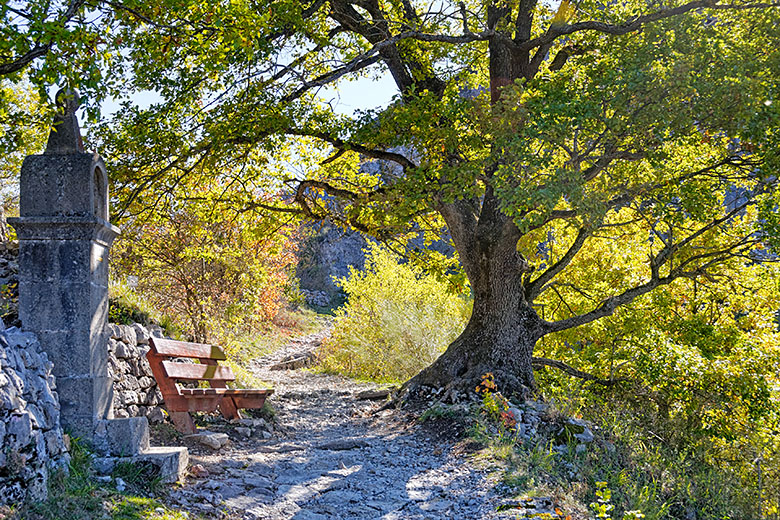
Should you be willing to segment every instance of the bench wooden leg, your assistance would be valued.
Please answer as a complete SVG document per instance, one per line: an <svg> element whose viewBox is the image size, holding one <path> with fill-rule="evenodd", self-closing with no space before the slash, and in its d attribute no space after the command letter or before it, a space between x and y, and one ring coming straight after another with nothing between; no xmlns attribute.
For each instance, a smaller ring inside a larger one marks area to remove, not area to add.
<svg viewBox="0 0 780 520"><path fill-rule="evenodd" d="M218 407L221 414L226 420L236 420L242 418L233 399L226 395L220 402L219 407ZM209 382L212 388L217 388L222 389L227 388L225 381L213 380ZM217 366L217 361L213 359L207 359L201 361L203 364Z"/></svg>
<svg viewBox="0 0 780 520"><path fill-rule="evenodd" d="M184 434L193 434L197 432L197 429L193 420L189 412L170 412L170 417L176 430Z"/></svg>
<svg viewBox="0 0 780 520"><path fill-rule="evenodd" d="M222 400L219 405L219 410L223 417L228 420L241 419L241 415L232 397L225 396Z"/></svg>

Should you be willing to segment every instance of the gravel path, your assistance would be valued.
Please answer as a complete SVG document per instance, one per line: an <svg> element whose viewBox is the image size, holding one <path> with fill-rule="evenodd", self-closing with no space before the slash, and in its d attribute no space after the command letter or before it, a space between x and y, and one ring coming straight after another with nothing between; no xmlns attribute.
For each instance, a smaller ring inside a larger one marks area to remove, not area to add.
<svg viewBox="0 0 780 520"><path fill-rule="evenodd" d="M322 338L322 333L298 339L271 355L257 361L255 372L261 379L273 383L276 392L270 400L277 412L275 430L270 439L257 434L243 438L231 430L231 442L219 451L194 453L191 462L203 469L201 478L193 478L172 493L171 500L189 509L209 513L227 510L229 517L249 520L400 519L486 519L503 517L495 512L498 499L491 490L495 486L488 467L480 468L468 456L456 454L456 438L437 442L430 433L402 412L391 410L371 415L377 403L355 399L356 393L377 387L336 376L319 374L306 370L269 370L271 366L290 359L299 359L318 346Z"/></svg>

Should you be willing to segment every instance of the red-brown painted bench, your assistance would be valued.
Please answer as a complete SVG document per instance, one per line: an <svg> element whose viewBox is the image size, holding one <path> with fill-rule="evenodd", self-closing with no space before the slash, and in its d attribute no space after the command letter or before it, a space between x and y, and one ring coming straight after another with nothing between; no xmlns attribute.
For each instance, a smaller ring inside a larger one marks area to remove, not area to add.
<svg viewBox="0 0 780 520"><path fill-rule="evenodd" d="M239 409L261 408L267 396L273 393L272 389L228 389L226 382L236 380L230 367L218 365L218 361L224 361L226 357L222 349L217 346L155 338L150 338L150 349L146 355L164 401L164 405L178 431L184 433L191 434L196 432L196 427L189 412L197 411L210 412L218 409L226 419L240 419ZM182 388L177 381L208 381L212 388ZM187 363L174 361L170 358L194 358L200 363Z"/></svg>

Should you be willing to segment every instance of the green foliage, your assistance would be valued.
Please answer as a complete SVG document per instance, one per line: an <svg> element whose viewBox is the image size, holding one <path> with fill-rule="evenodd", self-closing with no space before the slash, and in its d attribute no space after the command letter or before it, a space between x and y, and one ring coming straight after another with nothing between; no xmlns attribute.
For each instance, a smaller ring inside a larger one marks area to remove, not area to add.
<svg viewBox="0 0 780 520"><path fill-rule="evenodd" d="M182 329L171 316L155 308L151 302L126 284L112 283L109 287L109 322L119 324L130 325L134 323L145 325L156 324L160 326L168 337L177 338L182 337Z"/></svg>
<svg viewBox="0 0 780 520"><path fill-rule="evenodd" d="M0 77L0 204L6 205L11 199L18 197L18 177L24 156L42 152L48 135L49 113L30 83L25 79L14 81Z"/></svg>
<svg viewBox="0 0 780 520"><path fill-rule="evenodd" d="M151 463L135 462L136 463L122 462L117 464L112 472L113 479L122 479L133 491L143 494L158 494L161 490L161 480L158 467Z"/></svg>
<svg viewBox="0 0 780 520"><path fill-rule="evenodd" d="M137 306L128 302L121 297L117 298L109 298L109 322L119 324L130 325L134 323L149 325L151 321L149 313L143 311Z"/></svg>
<svg viewBox="0 0 780 520"><path fill-rule="evenodd" d="M774 318L780 298L777 264L742 260L724 264L707 280L681 280L634 302L602 321L545 338L538 347L539 355L560 359L604 379L625 379L613 387L590 386L551 370L536 373L547 394L597 424L615 440L625 445L632 465L645 468L657 484L656 501L668 504L670 518L682 518L692 510L701 518L748 518L777 513L775 502L770 499L780 487L779 476L771 464L779 458L777 374L780 363L780 337ZM617 264L642 245L627 236L618 248L598 250L581 264L574 263L572 274L590 284L587 293L570 292L561 287L567 305L576 310L587 297L598 297L602 284L622 282L606 264ZM571 312L564 306L556 307L552 298L546 312ZM641 507L649 517L651 510Z"/></svg>
<svg viewBox="0 0 780 520"><path fill-rule="evenodd" d="M501 402L500 392L487 374L476 391L483 396L483 403L475 412L471 436L484 445L483 455L501 463L505 493L517 499L507 503L506 509L521 507L532 496L554 497L557 506L555 518L612 518L613 512L625 520L645 518L659 520L668 518L669 508L653 465L646 461L643 465L632 459L632 453L627 445L604 437L597 430L594 442L580 447L572 437L566 435L565 419L552 404L544 412L535 435L524 439L514 433L514 424L508 423L505 414L497 415L494 403L483 404L488 393ZM670 476L665 467L663 475L666 479ZM648 468L653 468L653 473L648 474ZM498 410L505 409L500 404Z"/></svg>
<svg viewBox="0 0 780 520"><path fill-rule="evenodd" d="M200 185L181 184L179 193L186 200L172 200L145 215L128 220L114 248L112 277L118 281L133 277L137 282L134 291L155 308L162 309L182 328L186 335L200 342L214 341L225 343L232 338L256 332L275 317L284 304L283 296L291 266L295 262L294 230L284 222L273 219L257 219L252 214L236 211L222 205L214 199L229 195L229 188L214 182Z"/></svg>
<svg viewBox="0 0 780 520"><path fill-rule="evenodd" d="M428 408L422 413L418 419L421 423L443 419L452 419L458 416L462 412L453 408L455 407L445 405L440 403L437 403Z"/></svg>
<svg viewBox="0 0 780 520"><path fill-rule="evenodd" d="M515 434L516 419L510 409L509 401L499 392L492 373L487 373L482 376L480 384L476 387L476 392L482 395L481 413L489 426L496 428L497 433L499 438L505 438L508 434L510 438Z"/></svg>
<svg viewBox="0 0 780 520"><path fill-rule="evenodd" d="M611 512L614 510L614 506L611 502L612 493L608 487L606 482L595 482L596 488L595 494L598 499L589 505L596 515L596 519L612 520ZM624 512L623 520L640 520L646 517L638 510Z"/></svg>
<svg viewBox="0 0 780 520"><path fill-rule="evenodd" d="M13 81L26 74L45 97L45 86L64 85L79 89L85 96L90 115L97 116L100 102L108 95L116 95L127 87L126 69L132 61L133 53L120 52L129 32L143 31L153 11L135 3L109 4L101 2L89 4L82 2L20 2L1 4L0 9L0 63L4 77ZM176 30L171 24L168 30Z"/></svg>
<svg viewBox="0 0 780 520"><path fill-rule="evenodd" d="M402 381L414 375L432 362L463 329L470 313L470 303L466 295L453 293L449 283L409 263L402 263L399 257L379 245L371 245L366 251L365 271L351 270L349 277L337 281L348 296L347 303L336 312L333 332L325 348L323 367L353 376L379 381Z"/></svg>

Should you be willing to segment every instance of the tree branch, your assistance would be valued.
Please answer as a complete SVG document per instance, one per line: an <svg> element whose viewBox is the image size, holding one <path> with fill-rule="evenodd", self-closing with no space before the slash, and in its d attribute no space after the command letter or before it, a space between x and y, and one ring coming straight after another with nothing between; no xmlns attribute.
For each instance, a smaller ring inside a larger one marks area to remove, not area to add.
<svg viewBox="0 0 780 520"><path fill-rule="evenodd" d="M314 88L324 86L337 80L347 74L361 70L381 61L381 56L373 54L372 50L355 58L343 66L336 69L328 73L306 82L294 91L283 97L280 102L288 102L298 98L308 91ZM287 72L293 68L294 64L275 74L275 76L268 81L273 81L279 77L281 72Z"/></svg>
<svg viewBox="0 0 780 520"><path fill-rule="evenodd" d="M468 199L458 199L448 203L438 202L436 208L443 218L451 235L456 248L459 253L461 262L467 274L471 278L476 275L477 258L476 248L470 247L475 238L478 221L479 207L475 201Z"/></svg>
<svg viewBox="0 0 780 520"><path fill-rule="evenodd" d="M0 76L11 74L19 71L36 59L49 53L54 45L52 40L47 43L37 43L30 48L27 52L20 56L0 64ZM63 28L73 18L78 10L85 2L85 0L72 0L66 9L59 18L58 22Z"/></svg>
<svg viewBox="0 0 780 520"><path fill-rule="evenodd" d="M548 367L555 368L564 372L571 376L596 383L605 386L613 386L620 382L631 381L627 378L618 378L602 379L583 371L577 369L567 364L557 360L539 357L532 357L531 364L534 368Z"/></svg>
<svg viewBox="0 0 780 520"><path fill-rule="evenodd" d="M536 296L542 292L545 285L566 268L582 247L590 233L583 226L579 231L572 245L560 259L527 285L525 290L526 296L526 300L530 302L534 300Z"/></svg>
<svg viewBox="0 0 780 520"><path fill-rule="evenodd" d="M556 71L562 69L563 67L571 56L580 55L585 53L585 51L580 45L568 45L559 50L549 66L549 71Z"/></svg>
<svg viewBox="0 0 780 520"><path fill-rule="evenodd" d="M543 326L544 334L565 330L592 322L603 317L613 314L616 308L626 304L662 285L668 284L675 280L680 275L671 275L661 278L653 278L649 281L636 287L627 290L620 294L608 298L598 307L589 312L558 321L552 322L544 321Z"/></svg>
<svg viewBox="0 0 780 520"><path fill-rule="evenodd" d="M531 38L532 27L533 23L533 13L537 4L537 0L520 0L515 26L515 41L519 43L527 41Z"/></svg>
<svg viewBox="0 0 780 520"><path fill-rule="evenodd" d="M324 132L307 130L303 129L292 128L285 131L286 134L304 137L314 137L320 139L329 143L339 150L348 150L357 152L371 158L394 162L398 164L405 169L412 169L417 168L417 165L405 156L398 153L375 149L354 143L349 142L329 135Z"/></svg>
<svg viewBox="0 0 780 520"><path fill-rule="evenodd" d="M673 254L683 247L689 244L704 233L713 229L728 221L741 212L749 205L756 202L750 199L741 205L736 207L721 218L713 220L684 239L675 243L670 242L652 258L650 264L652 276L657 278L661 266L667 262ZM691 263L689 259L686 263Z"/></svg>
<svg viewBox="0 0 780 520"><path fill-rule="evenodd" d="M0 76L11 74L19 71L36 59L45 55L51 50L54 43L50 42L46 44L38 44L24 54L9 61L0 64Z"/></svg>
<svg viewBox="0 0 780 520"><path fill-rule="evenodd" d="M669 185L682 183L701 175L707 175L721 167L728 165L738 167L745 163L744 159L737 156L729 156L714 164L689 172L667 181L651 184L639 185L627 190L623 193L614 197L607 202L607 209L612 209L623 206L629 203L641 193L646 193L669 186ZM580 213L575 209L570 209L566 210L553 210L549 213L548 218L533 226L528 228L528 232L535 230L555 220L576 218ZM592 178L594 171L592 165L583 173ZM629 156L628 160L633 159ZM544 188L544 184L540 188Z"/></svg>
<svg viewBox="0 0 780 520"><path fill-rule="evenodd" d="M600 306L586 313L554 322L544 322L543 326L545 334L564 330L589 323L601 318L612 314L617 307L630 303L636 299L662 285L666 285L679 278L686 277L692 278L706 274L706 269L728 258L742 254L739 248L748 248L761 240L744 237L737 242L710 252L702 253L693 256L671 270L667 276L660 277L660 267L671 259L673 254L679 250L681 246L689 244L704 233L726 223L755 201L749 201L729 212L723 217L708 223L681 241L666 246L650 260L651 276L649 281L604 300ZM683 269L696 260L704 260L713 257L717 258L692 269Z"/></svg>
<svg viewBox="0 0 780 520"><path fill-rule="evenodd" d="M516 45L518 51L525 51L549 45L561 36L568 35L587 30L614 35L620 35L639 30L646 24L683 14L696 9L705 8L720 10L739 9L756 9L780 6L780 2L755 3L739 6L731 4L718 4L712 0L696 0L677 7L659 10L655 12L639 16L622 24L611 24L594 20L580 22L572 24L562 24L552 25L544 35Z"/></svg>

